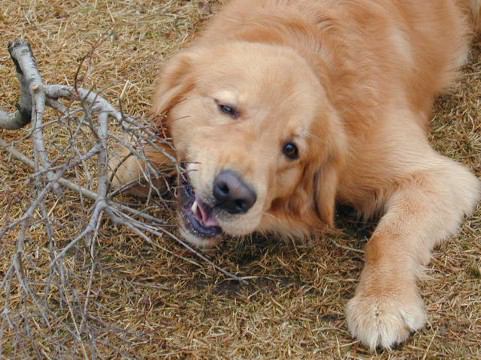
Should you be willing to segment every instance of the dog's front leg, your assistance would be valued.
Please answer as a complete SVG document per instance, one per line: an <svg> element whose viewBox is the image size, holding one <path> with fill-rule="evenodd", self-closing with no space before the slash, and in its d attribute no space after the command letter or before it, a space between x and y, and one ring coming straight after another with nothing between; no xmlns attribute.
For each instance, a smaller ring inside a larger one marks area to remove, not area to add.
<svg viewBox="0 0 481 360"><path fill-rule="evenodd" d="M126 193L139 197L147 197L151 190L162 192L168 188L165 182L165 176L171 176L175 174L176 168L172 149L168 145L160 144L155 146L151 145L145 145L142 150L135 150L131 143L128 147L117 146L111 151L112 155L109 161L110 176L112 179L112 187L117 190L124 188Z"/></svg>
<svg viewBox="0 0 481 360"><path fill-rule="evenodd" d="M407 176L405 181L399 184L386 203L386 212L365 248L365 264L354 298L349 301L346 311L348 325L352 334L372 350L378 347L389 348L407 339L411 333L423 327L426 321L426 315L423 303L416 286L416 281L424 266L429 262L432 248L438 243L456 231L464 215L472 211L479 197L480 189L478 180L462 166L445 158L437 159L439 166L435 169Z"/></svg>

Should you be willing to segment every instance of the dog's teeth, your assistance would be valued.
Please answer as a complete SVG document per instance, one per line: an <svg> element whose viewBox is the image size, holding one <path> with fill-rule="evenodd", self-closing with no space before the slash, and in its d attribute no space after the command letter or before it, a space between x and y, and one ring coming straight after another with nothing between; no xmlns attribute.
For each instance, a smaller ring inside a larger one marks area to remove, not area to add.
<svg viewBox="0 0 481 360"><path fill-rule="evenodd" d="M195 200L191 208L192 213L195 214L197 213L198 206L198 202L196 201Z"/></svg>

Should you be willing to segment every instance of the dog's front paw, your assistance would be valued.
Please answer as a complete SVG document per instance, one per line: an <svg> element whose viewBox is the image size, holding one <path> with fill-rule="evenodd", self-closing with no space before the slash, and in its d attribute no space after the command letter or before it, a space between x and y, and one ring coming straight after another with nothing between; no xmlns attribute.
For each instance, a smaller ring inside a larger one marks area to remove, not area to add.
<svg viewBox="0 0 481 360"><path fill-rule="evenodd" d="M367 294L359 290L355 297L348 302L346 310L346 316L349 329L352 335L373 351L377 348L391 349L394 346L401 343L407 339L411 333L422 328L426 321L426 315L423 302L415 290L409 294L410 290L404 293L400 292L396 294Z"/></svg>

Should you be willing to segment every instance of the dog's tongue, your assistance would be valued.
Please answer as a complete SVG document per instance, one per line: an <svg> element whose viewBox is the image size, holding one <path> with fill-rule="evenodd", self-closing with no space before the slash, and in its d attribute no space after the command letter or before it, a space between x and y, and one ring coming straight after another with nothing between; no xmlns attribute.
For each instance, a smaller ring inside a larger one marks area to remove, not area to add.
<svg viewBox="0 0 481 360"><path fill-rule="evenodd" d="M203 203L200 199L196 198L192 206L192 211L193 213L196 217L204 226L209 227L215 227L219 226L219 225L213 214L212 209L207 205Z"/></svg>

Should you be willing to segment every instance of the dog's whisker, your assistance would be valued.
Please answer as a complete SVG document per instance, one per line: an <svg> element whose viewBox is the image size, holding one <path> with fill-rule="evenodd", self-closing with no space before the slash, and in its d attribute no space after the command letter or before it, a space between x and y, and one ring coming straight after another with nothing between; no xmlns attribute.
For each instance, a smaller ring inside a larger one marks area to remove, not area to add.
<svg viewBox="0 0 481 360"><path fill-rule="evenodd" d="M184 115L186 116L183 116L169 120L169 121L174 122L176 122L182 120L188 119L192 117L193 116L188 115Z"/></svg>

